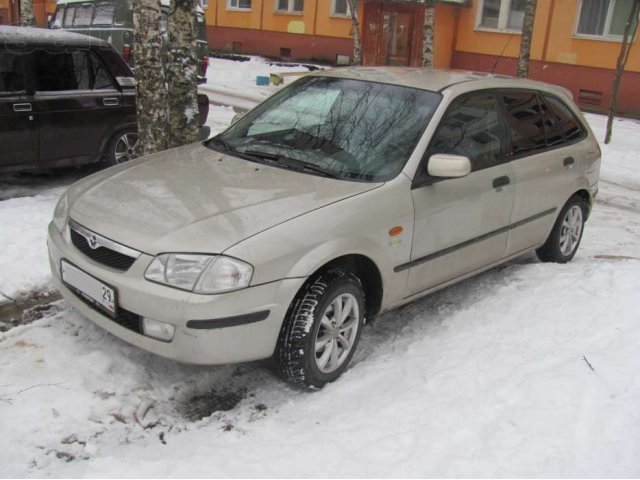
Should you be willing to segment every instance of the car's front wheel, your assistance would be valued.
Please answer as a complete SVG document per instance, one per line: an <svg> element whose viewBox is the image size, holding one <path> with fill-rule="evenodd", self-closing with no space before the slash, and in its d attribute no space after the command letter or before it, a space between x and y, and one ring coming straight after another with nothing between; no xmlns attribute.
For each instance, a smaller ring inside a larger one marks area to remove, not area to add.
<svg viewBox="0 0 640 480"><path fill-rule="evenodd" d="M115 134L108 144L104 157L106 164L110 166L116 165L133 159L139 156L138 147L138 143L139 139L137 131L133 129L128 129Z"/></svg>
<svg viewBox="0 0 640 480"><path fill-rule="evenodd" d="M575 255L581 241L588 208L586 201L582 197L575 195L565 205L561 211L547 240L543 246L536 250L536 254L541 261L548 262L565 263L571 260Z"/></svg>
<svg viewBox="0 0 640 480"><path fill-rule="evenodd" d="M355 351L364 321L365 301L363 290L360 280L351 272L341 269L333 269L322 273L309 282L297 295L290 307L282 327L275 354L275 359L279 372L284 379L296 385L319 388L336 379L344 372Z"/></svg>

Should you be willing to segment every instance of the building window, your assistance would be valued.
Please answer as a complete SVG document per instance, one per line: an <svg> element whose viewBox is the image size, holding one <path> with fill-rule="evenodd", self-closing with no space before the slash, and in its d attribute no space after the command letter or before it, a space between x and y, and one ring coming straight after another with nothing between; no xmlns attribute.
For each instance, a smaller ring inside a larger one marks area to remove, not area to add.
<svg viewBox="0 0 640 480"><path fill-rule="evenodd" d="M208 8L208 0L200 0L200 6L204 9Z"/></svg>
<svg viewBox="0 0 640 480"><path fill-rule="evenodd" d="M632 7L634 0L582 0L578 20L576 32L579 35L609 37L622 37L624 32L625 25ZM632 32L635 31L638 19L632 27Z"/></svg>
<svg viewBox="0 0 640 480"><path fill-rule="evenodd" d="M304 5L304 0L276 0L276 11L302 13Z"/></svg>
<svg viewBox="0 0 640 480"><path fill-rule="evenodd" d="M478 27L483 28L501 30L512 30L521 31L522 27L526 0L481 0L477 23Z"/></svg>
<svg viewBox="0 0 640 480"><path fill-rule="evenodd" d="M332 0L332 15L337 16L350 16L351 14L349 7L348 0Z"/></svg>
<svg viewBox="0 0 640 480"><path fill-rule="evenodd" d="M249 10L251 9L251 0L228 0L227 7L228 5L228 9L232 9Z"/></svg>

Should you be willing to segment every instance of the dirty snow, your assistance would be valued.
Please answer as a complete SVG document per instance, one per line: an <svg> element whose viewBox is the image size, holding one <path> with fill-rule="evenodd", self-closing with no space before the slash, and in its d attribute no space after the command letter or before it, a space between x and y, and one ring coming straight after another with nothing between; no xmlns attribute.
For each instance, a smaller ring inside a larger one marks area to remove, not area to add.
<svg viewBox="0 0 640 480"><path fill-rule="evenodd" d="M366 327L353 366L339 381L311 394L292 389L273 376L267 362L212 368L185 366L145 353L107 334L60 301L50 306L41 319L0 334L0 476L201 477L387 477L432 476L455 477L636 477L640 475L640 215L640 122L620 119L615 123L613 144L603 147L602 178L597 202L576 258L568 265L541 264L532 254L387 314ZM0 202L0 289L13 296L24 290L46 288L48 277L44 233L62 185L49 180L21 187ZM221 129L234 116L231 108L211 107L209 124ZM599 139L603 138L605 117L587 115Z"/></svg>

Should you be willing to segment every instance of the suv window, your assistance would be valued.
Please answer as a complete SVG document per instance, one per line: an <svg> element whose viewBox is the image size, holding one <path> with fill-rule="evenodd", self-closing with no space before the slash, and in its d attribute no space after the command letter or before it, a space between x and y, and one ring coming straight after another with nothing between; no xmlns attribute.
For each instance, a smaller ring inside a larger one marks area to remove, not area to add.
<svg viewBox="0 0 640 480"><path fill-rule="evenodd" d="M23 55L3 50L0 55L0 94L15 93L25 91L24 62L26 57Z"/></svg>
<svg viewBox="0 0 640 480"><path fill-rule="evenodd" d="M106 89L113 88L112 80L97 56L88 50L79 50L56 53L40 50L35 52L36 82L36 89L41 92L99 89Z"/></svg>
<svg viewBox="0 0 640 480"><path fill-rule="evenodd" d="M572 112L564 103L552 96L545 95L544 98L549 108L551 114L553 114L558 125L564 134L566 143L584 137L586 134L580 123Z"/></svg>
<svg viewBox="0 0 640 480"><path fill-rule="evenodd" d="M93 20L93 25L112 25L114 17L115 5L111 2L104 3L100 3L96 4L94 17Z"/></svg>
<svg viewBox="0 0 640 480"><path fill-rule="evenodd" d="M449 108L442 120L429 146L427 159L433 154L442 153L460 155L469 157L474 171L494 166L500 162L502 149L501 130L495 95L479 93L467 96L455 101Z"/></svg>
<svg viewBox="0 0 640 480"><path fill-rule="evenodd" d="M506 120L511 141L510 154L515 156L526 153L532 153L546 148L546 140L540 105L536 92L507 92L502 95L505 106Z"/></svg>

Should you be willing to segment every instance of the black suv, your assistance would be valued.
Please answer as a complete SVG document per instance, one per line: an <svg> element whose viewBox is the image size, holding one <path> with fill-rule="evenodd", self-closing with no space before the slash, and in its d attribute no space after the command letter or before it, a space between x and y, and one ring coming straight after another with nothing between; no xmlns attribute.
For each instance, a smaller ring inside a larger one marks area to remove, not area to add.
<svg viewBox="0 0 640 480"><path fill-rule="evenodd" d="M103 160L108 164L115 164L128 160L137 141L135 101L136 96L134 75L124 60L108 43L88 36L59 31L32 28L0 26L0 146L0 170L23 170L27 168L49 168L85 164ZM204 125L208 112L208 101L205 95L199 95L200 123ZM203 128L200 136L205 136L208 132Z"/></svg>

